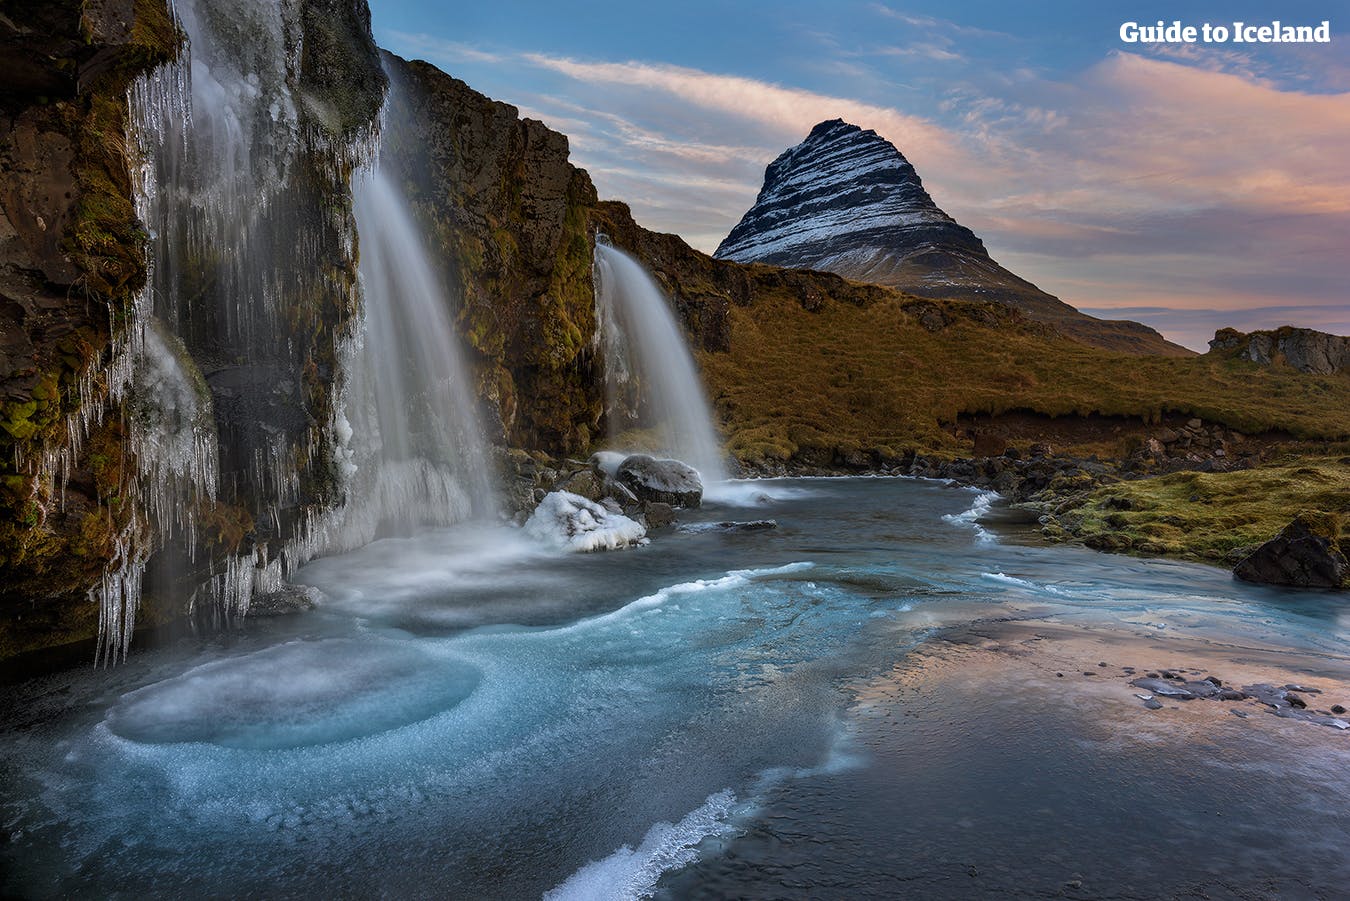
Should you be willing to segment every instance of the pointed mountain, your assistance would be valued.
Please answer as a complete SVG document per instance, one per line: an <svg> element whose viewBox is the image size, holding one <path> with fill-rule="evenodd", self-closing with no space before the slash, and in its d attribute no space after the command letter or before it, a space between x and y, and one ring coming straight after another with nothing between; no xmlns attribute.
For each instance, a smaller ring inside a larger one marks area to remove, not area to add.
<svg viewBox="0 0 1350 901"><path fill-rule="evenodd" d="M1127 352L1184 355L1192 353L1138 322L1091 318L999 265L990 257L979 237L939 208L925 190L916 170L894 145L874 132L837 119L819 123L803 142L779 155L768 167L756 202L717 249L715 258L832 272L854 280L889 286L921 296L994 301L1021 309L1031 318L1050 323L1069 336L1094 345Z"/></svg>

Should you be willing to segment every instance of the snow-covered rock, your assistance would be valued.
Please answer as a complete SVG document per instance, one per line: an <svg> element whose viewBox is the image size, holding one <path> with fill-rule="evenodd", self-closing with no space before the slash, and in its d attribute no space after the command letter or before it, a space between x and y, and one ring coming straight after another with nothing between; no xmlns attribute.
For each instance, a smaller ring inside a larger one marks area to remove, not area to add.
<svg viewBox="0 0 1350 901"><path fill-rule="evenodd" d="M543 543L572 551L585 552L616 549L646 543L646 529L642 524L626 516L608 509L579 495L564 491L555 491L545 496L523 527L527 535Z"/></svg>

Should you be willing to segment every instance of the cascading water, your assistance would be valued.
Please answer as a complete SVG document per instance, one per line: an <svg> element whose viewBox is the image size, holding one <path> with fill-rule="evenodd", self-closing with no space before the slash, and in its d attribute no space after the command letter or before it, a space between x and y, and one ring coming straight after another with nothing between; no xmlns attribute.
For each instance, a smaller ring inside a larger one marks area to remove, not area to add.
<svg viewBox="0 0 1350 901"><path fill-rule="evenodd" d="M637 422L657 429L660 451L687 463L699 471L706 485L727 480L725 461L699 374L685 336L663 292L638 261L599 238L595 245L594 277L596 289L597 343L602 347L606 366L612 431L616 431L614 411L625 405L645 412Z"/></svg>
<svg viewBox="0 0 1350 901"><path fill-rule="evenodd" d="M341 453L333 396L341 387L340 359L356 303L354 228L343 203L348 175L374 152L376 98L364 120L359 112L339 121L307 82L301 53L308 25L301 3L239 0L226 4L179 0L174 13L186 40L177 60L140 78L129 91L129 135L138 215L151 232L147 286L114 330L114 349L105 364L107 395L81 387L82 404L65 449L44 452L44 470L67 475L92 424L114 409L121 412L129 455L119 502L123 520L104 577L90 595L100 604L100 651L106 658L126 653L146 577L154 578L170 598L190 594L192 607L243 614L253 594L280 588L287 572L317 552L326 523L324 508L341 499L342 485L332 463ZM199 524L206 518L237 536L234 554L216 547L203 555Z"/></svg>
<svg viewBox="0 0 1350 901"><path fill-rule="evenodd" d="M476 402L451 316L448 299L403 196L387 173L378 167L359 176L355 189L355 211L360 243L360 281L364 302L364 328L348 390L347 416L352 432L353 467L345 521L328 550L347 549L369 542L384 526L405 529L421 525L445 525L496 511L489 457L476 409Z"/></svg>
<svg viewBox="0 0 1350 901"><path fill-rule="evenodd" d="M175 536L181 551L156 557L169 591L192 591L192 605L229 614L245 614L252 596L282 588L291 571L318 553L349 550L391 530L452 523L495 511L488 456L445 293L399 190L376 165L378 118L332 126L331 111L305 82L302 52L306 26L301 3L239 0L226 5L184 0L177 10L188 41L178 61L139 80L131 91L132 135L140 164L135 180L140 214L151 230L151 278L113 358L112 401L122 405L134 462L133 513L100 589L104 653L126 652L149 558ZM205 509L246 518L248 538L234 555L210 553L198 564L198 521ZM350 215L341 202L351 182L354 191Z"/></svg>

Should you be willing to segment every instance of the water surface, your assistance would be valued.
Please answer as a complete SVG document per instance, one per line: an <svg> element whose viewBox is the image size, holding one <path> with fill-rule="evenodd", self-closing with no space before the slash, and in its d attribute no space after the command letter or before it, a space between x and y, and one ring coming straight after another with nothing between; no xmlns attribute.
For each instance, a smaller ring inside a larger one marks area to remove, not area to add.
<svg viewBox="0 0 1350 901"><path fill-rule="evenodd" d="M1350 618L1337 595L1291 593L1240 585L1219 569L1044 546L963 513L988 501L972 491L898 478L762 482L775 498L758 507L708 507L685 521L775 518L775 531L670 530L644 548L581 556L545 552L509 528L461 527L383 542L309 565L299 576L326 596L318 612L144 652L114 670L77 669L12 685L1 710L5 891L32 897L185 895L523 897L966 897L1006 894L1332 896L1350 880L1343 841L1350 832L1350 734L1270 716L1248 703L1244 719L1209 701L1145 712L1122 667L1184 666L1241 679L1278 678L1323 686L1328 705L1350 684Z"/></svg>

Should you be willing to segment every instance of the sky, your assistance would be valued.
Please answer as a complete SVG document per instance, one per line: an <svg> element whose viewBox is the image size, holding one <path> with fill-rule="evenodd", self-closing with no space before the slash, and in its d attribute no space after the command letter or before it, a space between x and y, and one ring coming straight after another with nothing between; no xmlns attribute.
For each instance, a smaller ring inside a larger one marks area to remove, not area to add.
<svg viewBox="0 0 1350 901"><path fill-rule="evenodd" d="M1009 3L1004 0L777 2L484 2L448 4L431 0L370 0L376 41L398 55L425 60L569 136L573 163L588 169L602 198L627 201L640 225L680 235L694 247L711 253L754 201L768 163L824 119L841 118L887 137L914 164L934 202L982 237L995 260L1089 314L1143 320L1179 342L1202 351L1217 327L1266 328L1288 323L1350 335L1350 2ZM1331 44L1125 44L1119 36L1122 22L1268 23L1278 18L1291 25L1330 22Z"/></svg>

